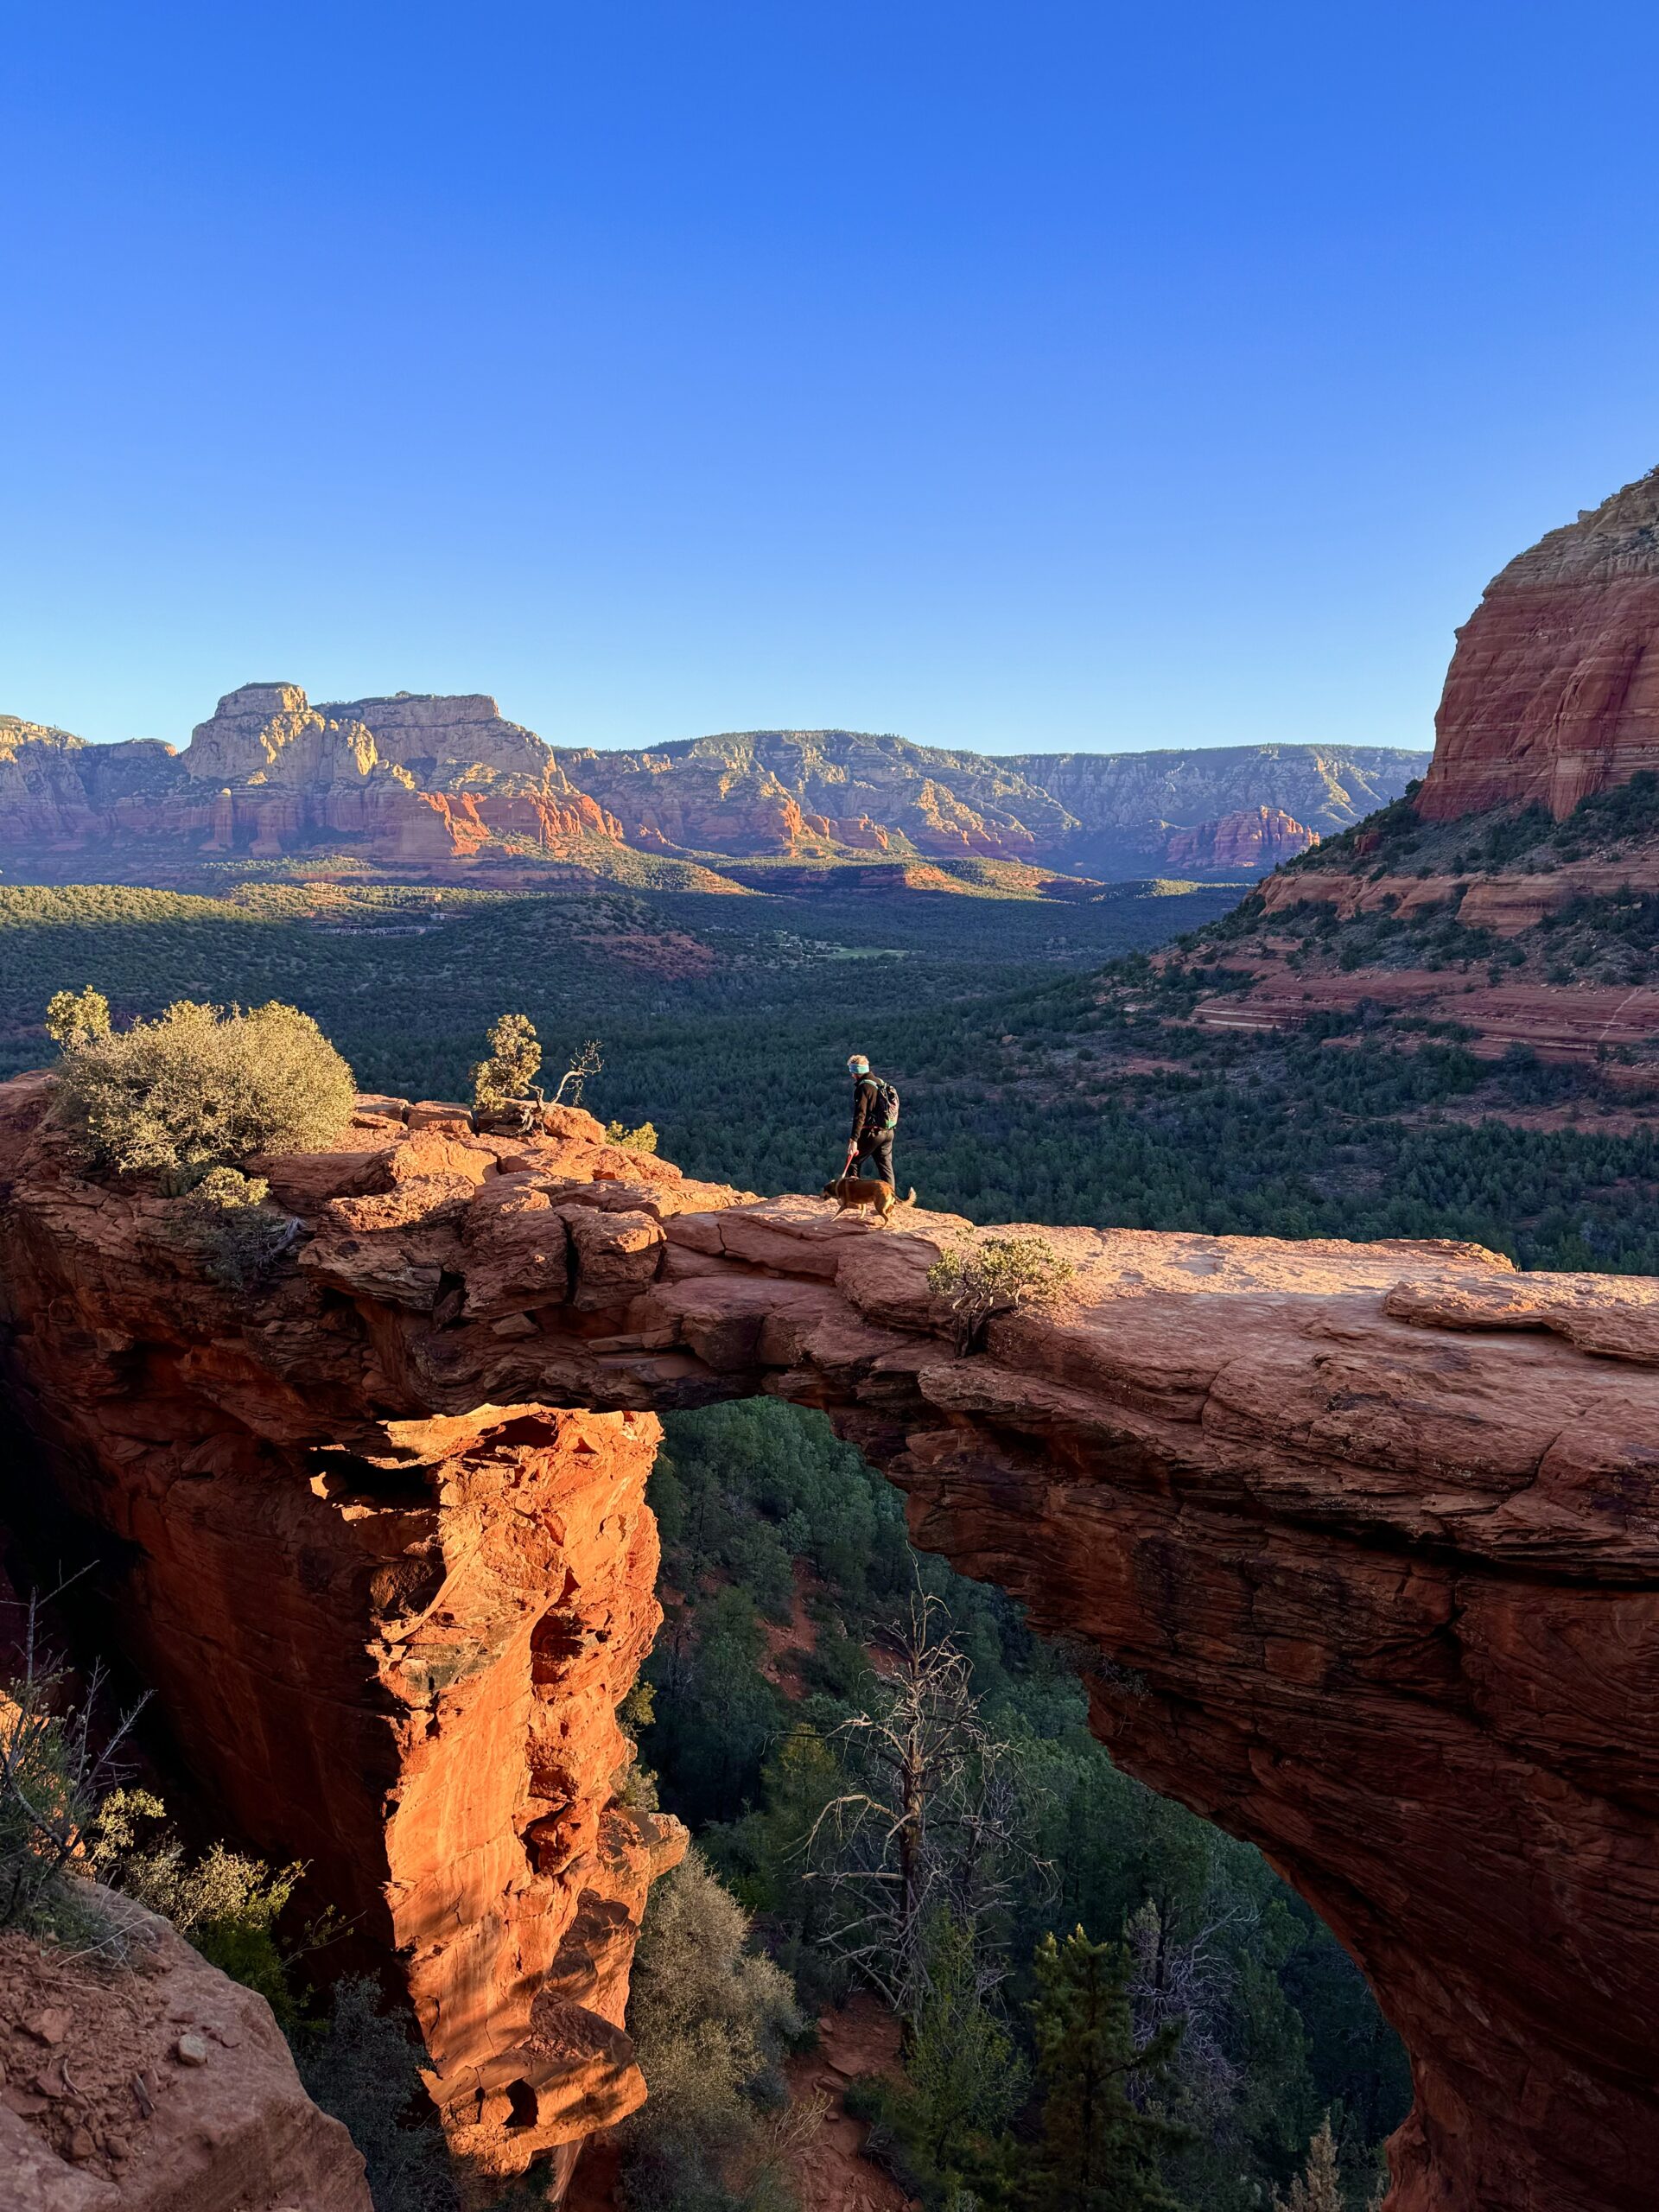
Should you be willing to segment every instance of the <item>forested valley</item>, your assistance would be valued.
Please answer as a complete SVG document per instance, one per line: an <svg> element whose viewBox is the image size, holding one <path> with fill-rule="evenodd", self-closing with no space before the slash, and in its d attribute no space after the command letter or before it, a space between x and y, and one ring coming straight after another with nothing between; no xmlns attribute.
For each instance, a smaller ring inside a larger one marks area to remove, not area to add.
<svg viewBox="0 0 1659 2212"><path fill-rule="evenodd" d="M1085 904L973 896L756 898L612 893L561 897L244 885L233 902L112 887L0 890L0 1073L41 1064L45 1002L60 987L96 984L121 1017L156 1012L179 995L248 1004L278 996L314 1014L372 1090L464 1097L490 1021L509 1008L529 1015L558 1066L595 1038L604 1063L585 1100L604 1119L654 1125L664 1153L692 1173L765 1192L814 1188L838 1166L845 1135L847 1052L862 1050L901 1090L900 1171L926 1204L987 1223L1012 1220L1297 1236L1448 1236L1480 1242L1530 1267L1659 1272L1658 1153L1650 1128L1595 1070L1542 1065L1522 1047L1495 1065L1455 1035L1409 1033L1365 1012L1316 1017L1288 1037L1241 1036L1181 1026L1202 991L1228 986L1217 965L1234 889L1127 884ZM1180 973L1154 970L1146 953L1179 936L1192 947Z"/></svg>

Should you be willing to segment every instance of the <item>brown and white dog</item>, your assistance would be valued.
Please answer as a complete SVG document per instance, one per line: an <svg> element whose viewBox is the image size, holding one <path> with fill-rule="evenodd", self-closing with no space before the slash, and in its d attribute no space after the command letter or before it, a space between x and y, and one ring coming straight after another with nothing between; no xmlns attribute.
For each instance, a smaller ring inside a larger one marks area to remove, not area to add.
<svg viewBox="0 0 1659 2212"><path fill-rule="evenodd" d="M897 1198L893 1185L883 1180L849 1174L828 1182L822 1189L821 1198L837 1200L838 1214L862 1207L874 1208L880 1221L885 1225L892 1211L899 1205L915 1205L916 1192L912 1186L904 1200Z"/></svg>

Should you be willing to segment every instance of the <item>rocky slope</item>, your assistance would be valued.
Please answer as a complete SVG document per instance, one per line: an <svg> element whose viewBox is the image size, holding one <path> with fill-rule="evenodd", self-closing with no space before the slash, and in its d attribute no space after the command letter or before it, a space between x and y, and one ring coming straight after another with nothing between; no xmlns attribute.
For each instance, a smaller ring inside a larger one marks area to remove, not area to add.
<svg viewBox="0 0 1659 2212"><path fill-rule="evenodd" d="M342 2125L320 2112L303 2094L289 2049L265 2002L211 1967L165 1923L122 1900L111 1902L124 1934L119 1963L40 1948L19 1933L0 1936L0 2198L10 2212L372 2212L362 2160Z"/></svg>
<svg viewBox="0 0 1659 2212"><path fill-rule="evenodd" d="M1022 1598L1038 1625L1087 1649L1095 1723L1127 1768L1262 1847L1351 1948L1412 2052L1418 2102L1393 2147L1392 2212L1637 2212L1659 2158L1659 1808L1653 1720L1659 1683L1659 1282L1526 1275L1466 1245L1302 1243L1118 1231L1050 1231L1077 1271L1058 1308L993 1322L982 1348L963 1352L926 1286L929 1264L967 1224L913 1211L887 1232L806 1198L752 1202L613 1147L578 1113L532 1138L480 1134L461 1109L367 1099L336 1152L262 1164L302 1230L280 1276L245 1302L200 1279L164 1198L86 1184L41 1119L48 1086L36 1077L0 1089L7 1375L47 1485L120 1544L108 1618L160 1690L186 1751L266 1850L314 1858L321 1887L363 1915L362 1942L396 1957L429 2042L431 2084L458 2143L492 2171L552 2159L639 2094L618 2023L643 1885L673 1841L626 1808L625 1751L609 1714L654 1626L654 1545L639 1492L658 1409L766 1389L821 1407L909 1492L918 1540Z"/></svg>
<svg viewBox="0 0 1659 2212"><path fill-rule="evenodd" d="M641 753L556 753L483 696L397 696L312 706L299 686L260 683L227 695L181 753L154 741L92 747L60 729L0 717L0 857L46 865L71 854L175 867L181 856L264 860L335 850L385 867L468 873L549 860L616 874L621 849L666 857L1037 861L1053 871L1130 875L1175 866L1201 875L1252 873L1347 824L1402 788L1415 757L1378 750L1325 754L1308 747L1252 747L1209 753L1036 758L1004 762L848 732L772 733L701 740Z"/></svg>

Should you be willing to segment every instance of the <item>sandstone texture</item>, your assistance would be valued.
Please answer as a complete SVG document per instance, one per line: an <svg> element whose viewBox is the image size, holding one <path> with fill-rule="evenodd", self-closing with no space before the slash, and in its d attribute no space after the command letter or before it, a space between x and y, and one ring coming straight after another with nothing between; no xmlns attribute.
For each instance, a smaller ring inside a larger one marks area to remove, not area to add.
<svg viewBox="0 0 1659 2212"><path fill-rule="evenodd" d="M372 2212L362 2159L342 2125L317 2110L302 2091L287 2045L265 2002L209 1966L164 1923L124 1900L109 1899L107 1911L121 1930L120 1957L101 1960L40 1948L19 1933L0 1936L0 2201L12 2212Z"/></svg>
<svg viewBox="0 0 1659 2212"><path fill-rule="evenodd" d="M1574 811L1659 762L1659 470L1516 556L1492 582L1459 637L1439 712L1433 761L1411 804L1324 844L1313 857L1267 875L1217 949L1219 966L1249 980L1201 1001L1193 1017L1199 1027L1244 1034L1296 1029L1312 1016L1357 1012L1452 1026L1477 1055L1497 1060L1518 1046L1544 1060L1595 1068L1604 1088L1651 1093L1659 1007L1646 940L1626 930L1630 906L1659 894L1659 841L1641 797Z"/></svg>
<svg viewBox="0 0 1659 2212"><path fill-rule="evenodd" d="M307 1860L315 1892L351 1917L357 1959L399 1976L427 2040L432 2089L456 2145L485 2174L568 2170L582 2138L637 2107L645 2090L622 2028L632 1941L649 1882L683 1847L676 1824L627 1806L629 1748L614 1715L658 1628L656 1534L642 1497L658 1432L651 1415L490 1402L439 1417L396 1381L397 1315L461 1302L429 1238L460 1257L469 1199L511 1187L497 1160L436 1108L414 1135L368 1111L340 1154L272 1165L274 1187L306 1216L321 1187L387 1192L332 1198L343 1250L378 1251L366 1332L353 1304L308 1271L277 1287L254 1313L177 1268L162 1199L118 1197L48 1172L42 1212L8 1214L4 1300L18 1414L54 1473L60 1503L121 1550L111 1631L158 1694L184 1759L239 1834L272 1859ZM493 1245L498 1280L519 1271L522 1306L544 1293L534 1243ZM577 1153L584 1192L611 1148L543 1143L543 1167ZM368 1224L424 1219L429 1244ZM377 1174L395 1128L397 1177Z"/></svg>
<svg viewBox="0 0 1659 2212"><path fill-rule="evenodd" d="M1659 470L1653 471L1517 556L1491 582L1459 639L1437 717L1435 755L1416 807L1426 820L1446 820L1503 804L1538 803L1562 818L1584 798L1659 766Z"/></svg>
<svg viewBox="0 0 1659 2212"><path fill-rule="evenodd" d="M111 1618L243 1830L273 1853L302 1855L403 1971L429 2043L431 2084L459 2144L492 2171L564 2154L641 2094L618 2024L644 1885L677 1840L626 1808L626 1750L611 1715L656 1624L654 1541L640 1494L659 1410L766 1390L822 1408L908 1491L917 1540L1024 1599L1038 1625L1084 1649L1096 1726L1127 1768L1262 1847L1352 1949L1412 2052L1418 2102L1394 2147L1392 2212L1637 2212L1659 2165L1659 1282L1522 1274L1473 1246L1303 1243L1082 1230L1045 1231L1077 1269L1063 1304L998 1320L966 1351L926 1281L942 1245L984 1232L912 1209L886 1231L807 1198L752 1200L611 1147L579 1112L528 1138L480 1133L461 1108L367 1100L336 1153L259 1163L302 1230L280 1275L243 1304L197 1278L168 1231L174 1200L86 1183L42 1120L49 1084L29 1077L0 1088L7 1372L41 1472L66 1503L124 1541Z"/></svg>

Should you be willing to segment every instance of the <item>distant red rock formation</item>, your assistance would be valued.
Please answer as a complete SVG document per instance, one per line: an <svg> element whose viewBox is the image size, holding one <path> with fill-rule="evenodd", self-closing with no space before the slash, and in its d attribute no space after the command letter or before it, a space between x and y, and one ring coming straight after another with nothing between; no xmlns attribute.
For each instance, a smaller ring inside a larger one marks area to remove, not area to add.
<svg viewBox="0 0 1659 2212"><path fill-rule="evenodd" d="M704 858L990 860L1096 877L1144 876L1166 866L1258 871L1401 792L1418 757L1386 749L1262 746L1164 753L994 758L843 730L756 732L682 741L641 752L559 751L500 714L489 696L402 694L313 705L296 684L249 683L224 696L181 753L153 741L92 746L63 730L0 715L0 849L40 861L106 847L160 871L208 856L296 857L343 843L372 863L491 872L550 854L615 874L615 846L674 858L683 869Z"/></svg>
<svg viewBox="0 0 1659 2212"><path fill-rule="evenodd" d="M1560 819L1587 796L1659 766L1659 474L1657 468L1513 559L1495 578L1459 637L1436 720L1436 753L1415 805L1425 820L1446 820L1502 804L1539 803Z"/></svg>
<svg viewBox="0 0 1659 2212"><path fill-rule="evenodd" d="M556 756L574 779L620 822L628 843L653 850L803 857L814 851L891 853L893 856L1033 862L1092 876L1141 876L1167 865L1262 871L1397 796L1422 766L1421 756L1384 749L1265 746L1150 753L994 756L917 746L898 737L835 729L735 732L638 752L568 751ZM1195 841L1170 853L1171 838Z"/></svg>
<svg viewBox="0 0 1659 2212"><path fill-rule="evenodd" d="M562 852L591 840L620 843L620 825L563 773L540 738L501 717L489 697L405 695L315 709L297 685L253 684L226 696L181 753L153 741L96 747L57 729L0 717L0 845L64 853L106 843L186 849L206 856L282 857L342 841L378 862L442 864L520 850Z"/></svg>
<svg viewBox="0 0 1659 2212"><path fill-rule="evenodd" d="M1166 843L1164 860L1170 868L1210 871L1263 872L1320 843L1319 836L1282 809L1262 806L1233 812L1190 830L1173 831Z"/></svg>

